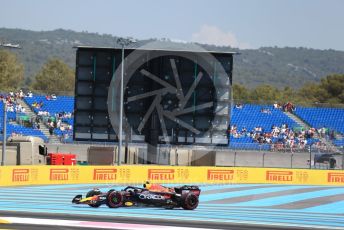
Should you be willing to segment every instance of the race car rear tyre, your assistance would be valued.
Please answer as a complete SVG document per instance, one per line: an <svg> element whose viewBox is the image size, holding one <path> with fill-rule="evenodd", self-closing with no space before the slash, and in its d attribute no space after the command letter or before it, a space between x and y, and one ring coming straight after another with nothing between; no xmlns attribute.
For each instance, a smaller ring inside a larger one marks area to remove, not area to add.
<svg viewBox="0 0 344 230"><path fill-rule="evenodd" d="M117 208L123 206L123 196L121 192L117 191L111 191L107 194L106 205L110 208Z"/></svg>
<svg viewBox="0 0 344 230"><path fill-rule="evenodd" d="M182 204L181 205L183 209L188 210L192 210L196 208L197 208L199 201L198 196L191 192L188 193L182 196L182 201L181 199Z"/></svg>
<svg viewBox="0 0 344 230"><path fill-rule="evenodd" d="M86 194L86 198L96 196L94 195L99 195L102 193L98 190L91 190ZM100 205L101 207L101 202L97 202L93 204L87 204L91 207L98 208Z"/></svg>

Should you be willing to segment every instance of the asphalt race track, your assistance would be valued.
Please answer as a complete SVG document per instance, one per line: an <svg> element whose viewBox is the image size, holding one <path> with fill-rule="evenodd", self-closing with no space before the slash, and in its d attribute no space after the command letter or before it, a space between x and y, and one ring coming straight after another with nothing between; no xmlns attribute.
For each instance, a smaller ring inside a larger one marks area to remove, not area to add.
<svg viewBox="0 0 344 230"><path fill-rule="evenodd" d="M104 191L111 188L120 189L125 186L95 185L58 185L23 187L7 187L1 188L0 205L0 229L90 229L100 228L115 229L145 229L174 230L199 228L208 229L239 229L243 230L252 229L344 229L344 187L327 186L280 185L260 184L234 184L230 185L201 185L200 204L196 210L190 211L179 209L168 210L163 208L147 207L132 207L111 209L104 205L98 208L92 208L86 205L75 205L70 202L76 194L84 194L92 188L97 187Z"/></svg>

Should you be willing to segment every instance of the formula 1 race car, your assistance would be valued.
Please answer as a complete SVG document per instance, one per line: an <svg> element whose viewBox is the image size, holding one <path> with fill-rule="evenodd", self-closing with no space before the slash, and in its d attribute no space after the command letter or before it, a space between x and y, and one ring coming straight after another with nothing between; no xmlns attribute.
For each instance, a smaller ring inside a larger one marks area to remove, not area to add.
<svg viewBox="0 0 344 230"><path fill-rule="evenodd" d="M145 183L142 188L133 186L129 186L120 191L112 189L105 193L103 193L98 189L93 189L86 194L86 198L82 198L82 195L78 195L73 198L72 203L77 204L87 204L92 207L98 207L105 204L110 208L126 207L133 206L139 206L141 205L163 207L169 209L181 207L187 210L192 210L198 207L199 197L201 191L198 186L186 185L179 187L166 187L159 184L153 184Z"/></svg>

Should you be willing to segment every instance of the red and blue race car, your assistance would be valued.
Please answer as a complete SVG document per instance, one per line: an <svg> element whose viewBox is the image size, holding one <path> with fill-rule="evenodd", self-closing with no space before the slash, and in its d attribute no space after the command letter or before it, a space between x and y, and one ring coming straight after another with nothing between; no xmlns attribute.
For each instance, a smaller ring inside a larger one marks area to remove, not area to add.
<svg viewBox="0 0 344 230"><path fill-rule="evenodd" d="M86 204L92 207L98 207L105 204L110 208L126 207L133 206L138 206L142 205L162 207L171 209L180 207L187 210L192 210L198 207L199 197L201 191L198 186L192 185L186 185L178 187L166 187L159 184L151 184L147 182L142 187L128 186L120 191L112 189L107 192L103 193L98 189L93 189L86 194L86 198L82 198L82 195L78 195L73 198L72 203L77 204Z"/></svg>

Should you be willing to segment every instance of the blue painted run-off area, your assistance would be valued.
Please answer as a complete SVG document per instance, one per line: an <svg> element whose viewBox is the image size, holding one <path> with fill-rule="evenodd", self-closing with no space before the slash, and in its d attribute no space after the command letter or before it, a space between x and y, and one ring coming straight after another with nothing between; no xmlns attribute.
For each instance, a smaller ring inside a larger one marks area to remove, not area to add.
<svg viewBox="0 0 344 230"><path fill-rule="evenodd" d="M106 191L111 188L120 189L125 186L97 185L91 184L89 185L58 185L23 187L13 187L1 188L2 195L0 198L0 211L20 211L38 213L42 212L47 213L73 214L80 215L117 216L148 218L164 218L172 220L205 221L220 223L240 223L288 226L321 227L327 229L344 229L344 187L328 187L295 185L264 185L250 184L242 185L238 184L228 185L200 185L202 190L199 207L195 210L191 211L180 209L168 210L161 208L155 208L149 207L145 208L133 207L127 208L109 209L106 205L96 209L85 205L75 205L71 203L72 198L79 193L85 195L87 191L95 187L99 187L102 191ZM308 204L319 204L305 208L294 208L301 204ZM295 203L295 207L276 208L275 205L286 205ZM314 202L314 199L318 199L322 202ZM335 201L332 196L337 196ZM238 199L238 201L228 202ZM307 191L302 192L303 188Z"/></svg>

